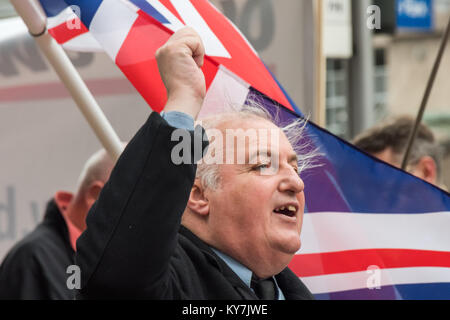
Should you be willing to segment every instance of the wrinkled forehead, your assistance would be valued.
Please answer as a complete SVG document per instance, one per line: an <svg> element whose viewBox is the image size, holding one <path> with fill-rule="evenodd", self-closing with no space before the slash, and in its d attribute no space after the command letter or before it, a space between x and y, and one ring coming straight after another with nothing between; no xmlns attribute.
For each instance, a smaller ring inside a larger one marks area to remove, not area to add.
<svg viewBox="0 0 450 320"><path fill-rule="evenodd" d="M288 154L290 155L295 154L291 144L282 130L270 121L257 117L243 119L235 118L220 123L213 128L205 129L212 145L216 148L222 148L228 154L236 153L240 155L244 155L247 163L253 157L263 155L275 155Z"/></svg>

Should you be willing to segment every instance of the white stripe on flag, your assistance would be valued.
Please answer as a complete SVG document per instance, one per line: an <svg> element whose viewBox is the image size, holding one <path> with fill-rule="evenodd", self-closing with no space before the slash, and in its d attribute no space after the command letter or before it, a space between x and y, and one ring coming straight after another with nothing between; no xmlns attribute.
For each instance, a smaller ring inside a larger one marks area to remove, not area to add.
<svg viewBox="0 0 450 320"><path fill-rule="evenodd" d="M138 16L139 15L123 2L116 0L104 0L99 7L93 18L89 29L92 34L101 45L103 48L114 61L121 47Z"/></svg>
<svg viewBox="0 0 450 320"><path fill-rule="evenodd" d="M302 246L298 253L302 254L350 250L382 248L430 250L441 251L450 251L450 212L444 212L420 214L370 214L327 212L305 214L301 234Z"/></svg>
<svg viewBox="0 0 450 320"><path fill-rule="evenodd" d="M67 8L63 10L57 15L52 17L48 17L47 22L47 29L51 29L69 21L69 23L73 20L78 18L78 17L69 6Z"/></svg>
<svg viewBox="0 0 450 320"><path fill-rule="evenodd" d="M204 44L206 56L207 55L215 57L231 58L229 53L215 34L197 11L189 1L172 1L173 5L181 16L187 26L194 28L200 36Z"/></svg>
<svg viewBox="0 0 450 320"><path fill-rule="evenodd" d="M255 55L259 57L259 56L258 52L254 49L253 45L250 43L246 37L241 31L234 23L234 22L226 17L225 18L233 27L237 33L239 33L243 40L247 43L248 47L252 50ZM210 3L211 7L220 14L223 15L223 13L215 7L213 3Z"/></svg>
<svg viewBox="0 0 450 320"><path fill-rule="evenodd" d="M221 65L220 65L215 77L212 82L208 90L201 110L198 117L200 119L219 113L224 112L231 106L242 106L245 102L249 92L249 84L244 81L235 75L230 71Z"/></svg>
<svg viewBox="0 0 450 320"><path fill-rule="evenodd" d="M105 51L103 49L97 41L91 34L90 32L87 32L68 41L63 44L63 48L67 50L82 52L101 52Z"/></svg>
<svg viewBox="0 0 450 320"><path fill-rule="evenodd" d="M365 271L316 276L306 277L301 277L301 279L312 293L316 294L351 290L362 289L378 290L375 288L384 286L406 284L412 284L435 283L450 282L450 268L432 267L415 267L413 268L402 268L382 269Z"/></svg>

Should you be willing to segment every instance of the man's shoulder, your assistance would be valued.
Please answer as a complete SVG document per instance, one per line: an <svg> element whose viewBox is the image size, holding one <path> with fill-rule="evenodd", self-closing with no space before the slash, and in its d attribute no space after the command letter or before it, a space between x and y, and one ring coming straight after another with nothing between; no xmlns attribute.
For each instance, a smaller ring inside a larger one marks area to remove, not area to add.
<svg viewBox="0 0 450 320"><path fill-rule="evenodd" d="M201 260L207 263L217 264L217 258L209 246L199 238L191 231L185 227L181 225L178 235L178 252L182 252L184 257L189 257L190 260Z"/></svg>
<svg viewBox="0 0 450 320"><path fill-rule="evenodd" d="M4 260L4 263L24 261L24 262L31 263L44 252L46 251L49 244L54 242L56 236L54 231L48 226L41 224L39 224L35 229L28 234L11 248Z"/></svg>
<svg viewBox="0 0 450 320"><path fill-rule="evenodd" d="M206 249L188 229L181 227L181 228L178 234L177 243L174 253L172 257L172 263L183 265L188 267L195 268L193 265L200 262L205 263L209 263L206 259L207 255L205 256Z"/></svg>

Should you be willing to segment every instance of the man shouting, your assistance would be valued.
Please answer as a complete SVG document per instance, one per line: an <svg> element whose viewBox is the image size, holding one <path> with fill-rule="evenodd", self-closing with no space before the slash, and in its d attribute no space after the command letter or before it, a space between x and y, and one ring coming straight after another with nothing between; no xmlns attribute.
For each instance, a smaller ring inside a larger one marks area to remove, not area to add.
<svg viewBox="0 0 450 320"><path fill-rule="evenodd" d="M77 298L92 299L107 298L153 299L313 299L311 293L286 266L300 247L300 235L305 201L303 181L298 176L302 166L287 135L271 122L267 114L255 107L224 113L201 121L202 128L194 130L194 122L201 108L206 91L204 77L200 68L203 64L204 48L201 39L193 29L185 28L174 34L156 55L161 76L167 89L168 99L162 116L154 112L128 145L116 165L98 200L89 213L86 230L77 242L77 262L82 272L82 287ZM190 143L183 151L195 154L194 147L200 129L209 136L214 135L202 160L192 158L191 163L175 161L173 150L181 143ZM180 131L192 137L180 143L174 136L181 136ZM240 133L246 133L245 139L240 139ZM194 160L200 160L198 167ZM243 143L230 143L239 140Z"/></svg>

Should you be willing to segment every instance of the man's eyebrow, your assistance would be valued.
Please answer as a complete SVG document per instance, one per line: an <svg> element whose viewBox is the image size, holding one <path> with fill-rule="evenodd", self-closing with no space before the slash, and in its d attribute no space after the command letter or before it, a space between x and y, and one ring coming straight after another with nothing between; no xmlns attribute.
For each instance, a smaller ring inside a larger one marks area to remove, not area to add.
<svg viewBox="0 0 450 320"><path fill-rule="evenodd" d="M273 156L272 155L272 151L271 150L264 149L260 150L257 150L251 153L248 159L250 163L253 160L257 160L258 158L258 156L262 156L263 155L269 157ZM288 159L288 163L293 163L294 161L297 165L298 161L298 156L296 153L292 153L294 154L289 155Z"/></svg>
<svg viewBox="0 0 450 320"><path fill-rule="evenodd" d="M265 149L259 149L261 150L256 150L254 151L250 154L248 160L250 164L253 160L259 160L257 159L261 156L264 156L271 157L272 153L271 150Z"/></svg>

